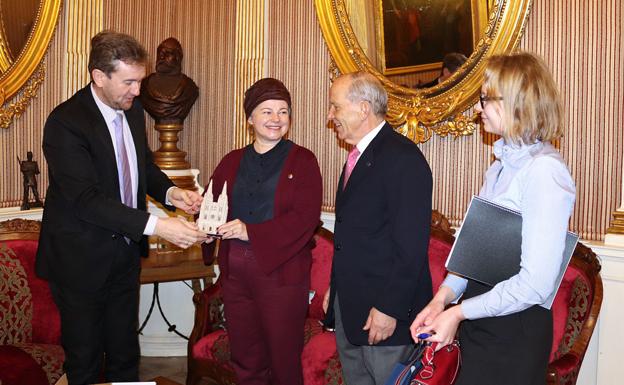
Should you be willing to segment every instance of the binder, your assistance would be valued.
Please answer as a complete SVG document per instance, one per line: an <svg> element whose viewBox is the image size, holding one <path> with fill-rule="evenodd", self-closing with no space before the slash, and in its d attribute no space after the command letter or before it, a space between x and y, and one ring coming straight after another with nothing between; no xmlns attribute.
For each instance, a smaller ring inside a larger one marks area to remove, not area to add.
<svg viewBox="0 0 624 385"><path fill-rule="evenodd" d="M473 196L464 219L446 263L447 270L467 278L492 286L515 275L520 271L522 233L522 220L521 213L479 197ZM555 290L541 306L550 310L557 291L578 241L578 235L571 232L567 232L561 267L556 283Z"/></svg>

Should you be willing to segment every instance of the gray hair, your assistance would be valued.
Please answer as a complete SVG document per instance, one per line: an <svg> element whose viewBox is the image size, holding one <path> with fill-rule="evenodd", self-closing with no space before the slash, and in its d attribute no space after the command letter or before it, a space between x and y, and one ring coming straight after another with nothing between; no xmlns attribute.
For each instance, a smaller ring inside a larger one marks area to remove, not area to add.
<svg viewBox="0 0 624 385"><path fill-rule="evenodd" d="M366 101L370 103L374 114L379 117L385 117L387 110L388 97L385 89L379 80L371 74L363 71L351 73L345 75L351 80L347 93L347 98L352 102Z"/></svg>

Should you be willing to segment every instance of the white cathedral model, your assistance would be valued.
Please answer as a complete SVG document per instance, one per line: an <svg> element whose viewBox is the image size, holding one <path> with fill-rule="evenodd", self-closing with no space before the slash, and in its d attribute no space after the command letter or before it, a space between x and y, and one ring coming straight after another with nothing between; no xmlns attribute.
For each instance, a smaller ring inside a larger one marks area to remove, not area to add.
<svg viewBox="0 0 624 385"><path fill-rule="evenodd" d="M212 181L211 179L209 185L203 199L197 224L200 231L204 232L210 235L217 235L217 228L226 222L228 211L227 186L227 182L224 182L223 188L221 193L218 197L215 203L213 199L213 192Z"/></svg>

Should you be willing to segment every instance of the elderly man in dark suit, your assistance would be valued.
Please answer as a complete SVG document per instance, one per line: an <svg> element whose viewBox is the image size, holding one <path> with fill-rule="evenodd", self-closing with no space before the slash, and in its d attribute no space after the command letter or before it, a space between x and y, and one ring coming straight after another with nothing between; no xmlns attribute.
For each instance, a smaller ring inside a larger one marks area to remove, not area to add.
<svg viewBox="0 0 624 385"><path fill-rule="evenodd" d="M50 182L47 192L36 264L37 273L49 281L52 293L61 315L62 342L66 357L64 367L71 385L101 382L101 373L106 381L137 381L139 353L137 330L138 314L140 255L147 255L146 235L158 235L183 248L206 239L195 225L174 217L159 218L146 213L146 194L171 208L178 207L190 213L197 212L202 200L198 193L177 188L153 162L151 152L147 144L143 109L135 98L139 93L140 84L145 75L146 51L135 39L127 35L105 31L93 36L89 64L91 83L52 111L44 126L43 149L48 163Z"/></svg>
<svg viewBox="0 0 624 385"><path fill-rule="evenodd" d="M432 176L427 162L415 144L395 131L384 119L387 109L387 94L380 82L372 75L361 72L344 75L335 80L330 90L330 107L328 118L333 122L338 138L353 146L341 176L336 198L335 250L330 287L324 301L327 313L326 325L335 324L337 344L345 381L349 385L384 385L395 363L406 354L412 342L409 330L410 323L433 295L427 256L431 210Z"/></svg>

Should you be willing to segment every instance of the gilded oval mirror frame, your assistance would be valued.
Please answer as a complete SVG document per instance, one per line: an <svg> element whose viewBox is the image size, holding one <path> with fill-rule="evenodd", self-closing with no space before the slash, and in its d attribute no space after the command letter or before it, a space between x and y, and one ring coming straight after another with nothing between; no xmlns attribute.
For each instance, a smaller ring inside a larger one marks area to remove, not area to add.
<svg viewBox="0 0 624 385"><path fill-rule="evenodd" d="M474 45L474 50L464 65L448 79L434 87L426 89L412 89L396 84L386 77L373 65L360 46L351 25L344 0L315 0L316 11L323 35L333 60L331 73L346 73L363 70L371 73L380 80L389 94L387 120L400 132L415 142L424 142L430 139L434 132L441 136L454 136L471 135L476 127L475 119L463 114L476 100L480 91L481 82L487 57L512 51L516 46L520 38L531 7L532 0L490 0L490 10L486 26L480 39Z"/></svg>
<svg viewBox="0 0 624 385"><path fill-rule="evenodd" d="M14 61L2 50L0 53L3 57L1 61L10 63L8 69L0 75L0 122L0 127L5 128L9 127L14 118L21 115L30 101L36 94L38 87L42 83L45 69L41 63L56 28L62 0L41 0L33 27L23 48ZM20 100L12 101L20 91L23 91Z"/></svg>

